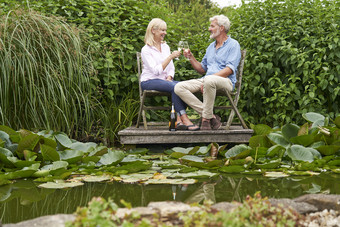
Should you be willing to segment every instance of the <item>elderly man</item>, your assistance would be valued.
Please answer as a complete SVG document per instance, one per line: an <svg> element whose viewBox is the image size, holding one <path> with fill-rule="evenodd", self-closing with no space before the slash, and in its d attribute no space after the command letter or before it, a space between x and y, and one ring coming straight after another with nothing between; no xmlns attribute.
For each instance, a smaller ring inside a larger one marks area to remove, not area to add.
<svg viewBox="0 0 340 227"><path fill-rule="evenodd" d="M210 38L216 40L207 47L206 53L201 62L198 62L191 52L190 50L184 50L184 56L189 59L191 64L196 71L203 75L206 74L202 78L179 82L175 87L175 93L185 102L195 110L202 116L201 130L216 130L220 128L221 124L220 117L213 114L213 109L217 90L225 90L232 91L235 85L237 68L241 58L241 52L239 43L234 39L227 35L230 28L230 21L226 16L222 15L211 17L209 31L211 33ZM203 94L203 104L193 93L198 92L200 90Z"/></svg>

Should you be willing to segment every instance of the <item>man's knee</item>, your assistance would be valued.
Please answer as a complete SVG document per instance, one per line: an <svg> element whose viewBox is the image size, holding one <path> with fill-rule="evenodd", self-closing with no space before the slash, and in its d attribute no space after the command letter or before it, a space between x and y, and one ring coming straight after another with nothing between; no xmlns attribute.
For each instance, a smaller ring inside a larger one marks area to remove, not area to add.
<svg viewBox="0 0 340 227"><path fill-rule="evenodd" d="M183 84L184 83L180 82L179 83L178 82L174 88L174 92L178 95L183 91Z"/></svg>

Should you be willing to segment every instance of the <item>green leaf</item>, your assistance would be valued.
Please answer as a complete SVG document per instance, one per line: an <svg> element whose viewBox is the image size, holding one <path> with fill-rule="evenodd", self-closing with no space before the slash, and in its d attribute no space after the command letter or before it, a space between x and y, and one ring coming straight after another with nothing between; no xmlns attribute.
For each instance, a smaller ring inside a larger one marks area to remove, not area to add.
<svg viewBox="0 0 340 227"><path fill-rule="evenodd" d="M314 135L312 134L308 134L310 135L302 135L290 138L290 142L293 142L291 143L302 145L306 147L310 145L314 142Z"/></svg>
<svg viewBox="0 0 340 227"><path fill-rule="evenodd" d="M286 148L290 146L290 143L285 139L283 135L276 133L269 133L271 134L267 135L270 140L274 143L282 146Z"/></svg>
<svg viewBox="0 0 340 227"><path fill-rule="evenodd" d="M20 133L7 126L3 125L0 125L0 131L2 131L6 132L9 136L12 142L14 143L18 143L20 141L21 137Z"/></svg>
<svg viewBox="0 0 340 227"><path fill-rule="evenodd" d="M131 149L126 153L131 154L138 154L145 155L149 150L146 148L134 148L136 149Z"/></svg>
<svg viewBox="0 0 340 227"><path fill-rule="evenodd" d="M33 164L37 164L41 162L39 161L29 161L21 160L16 157L8 157L8 160L12 162L13 165L19 168L22 168L32 166Z"/></svg>
<svg viewBox="0 0 340 227"><path fill-rule="evenodd" d="M334 145L322 145L324 146L320 146L316 148L322 155L331 155L336 154L339 150L340 152L340 146Z"/></svg>
<svg viewBox="0 0 340 227"><path fill-rule="evenodd" d="M63 146L65 148L70 148L71 144L72 146L72 141L65 135L60 133L60 134L55 135L55 138L59 144Z"/></svg>
<svg viewBox="0 0 340 227"><path fill-rule="evenodd" d="M326 118L322 115L318 113L310 112L308 113L306 113L302 115L303 118L308 121L313 123L319 121L324 121L325 119Z"/></svg>
<svg viewBox="0 0 340 227"><path fill-rule="evenodd" d="M275 145L271 147L267 150L266 156L268 157L272 157L277 156L282 157L282 156L286 149L283 146L279 145Z"/></svg>
<svg viewBox="0 0 340 227"><path fill-rule="evenodd" d="M186 155L182 157L181 160L187 162L195 162L202 163L204 162L203 158L197 156L191 155Z"/></svg>
<svg viewBox="0 0 340 227"><path fill-rule="evenodd" d="M0 148L0 159L1 163L2 163L6 164L4 165L11 168L12 167L14 167L14 164L9 160L8 159L9 157L13 157L13 153L9 150L5 148Z"/></svg>
<svg viewBox="0 0 340 227"><path fill-rule="evenodd" d="M340 116L337 116L334 121L334 123L336 126L336 127L340 129Z"/></svg>
<svg viewBox="0 0 340 227"><path fill-rule="evenodd" d="M69 188L76 187L84 185L84 183L80 182L71 182L59 181L57 182L49 182L41 184L37 187L43 188L54 189L58 189Z"/></svg>
<svg viewBox="0 0 340 227"><path fill-rule="evenodd" d="M300 127L294 124L291 124L289 123L285 125L282 128L282 134L288 142L291 139L289 138L295 137L297 136L299 131Z"/></svg>
<svg viewBox="0 0 340 227"><path fill-rule="evenodd" d="M124 152L123 152L119 150L109 150L108 153L103 155L99 161L99 163L103 164L104 165L116 165L122 161L125 156Z"/></svg>
<svg viewBox="0 0 340 227"><path fill-rule="evenodd" d="M249 155L251 148L248 146L244 144L240 144L233 147L226 152L225 155L226 158L230 158L241 159L247 157Z"/></svg>
<svg viewBox="0 0 340 227"><path fill-rule="evenodd" d="M40 146L42 155L45 161L56 161L60 160L60 157L58 153L55 148L49 146L44 144L43 144Z"/></svg>
<svg viewBox="0 0 340 227"><path fill-rule="evenodd" d="M304 161L311 162L314 160L314 156L317 154L315 152L319 153L319 152L312 148L307 148L300 145L292 145L291 147L287 149L287 155L294 161Z"/></svg>
<svg viewBox="0 0 340 227"><path fill-rule="evenodd" d="M257 136L252 136L249 140L249 146L253 148L258 147L270 147L271 145L271 144L268 138L266 137L268 136L262 135L255 135Z"/></svg>
<svg viewBox="0 0 340 227"><path fill-rule="evenodd" d="M254 135L265 135L269 134L272 130L272 128L267 125L263 124L259 124L255 126L254 129Z"/></svg>
<svg viewBox="0 0 340 227"><path fill-rule="evenodd" d="M82 158L84 154L84 152L79 150L75 150L67 149L63 151L59 151L60 159L61 160L68 162L70 164L76 163L80 161Z"/></svg>
<svg viewBox="0 0 340 227"><path fill-rule="evenodd" d="M26 136L19 142L18 147L18 152L21 153L25 150L29 150L33 151L34 149L37 145L40 139L40 136L36 134L31 134L27 136Z"/></svg>
<svg viewBox="0 0 340 227"><path fill-rule="evenodd" d="M219 169L219 171L227 173L239 173L244 171L246 169L241 165L233 165L231 166L224 166Z"/></svg>
<svg viewBox="0 0 340 227"><path fill-rule="evenodd" d="M272 160L266 163L260 164L255 164L256 169L257 168L264 169L274 169L279 167L281 162L281 159L277 159L279 160Z"/></svg>
<svg viewBox="0 0 340 227"><path fill-rule="evenodd" d="M264 175L266 177L274 178L285 177L290 176L282 172L265 172Z"/></svg>

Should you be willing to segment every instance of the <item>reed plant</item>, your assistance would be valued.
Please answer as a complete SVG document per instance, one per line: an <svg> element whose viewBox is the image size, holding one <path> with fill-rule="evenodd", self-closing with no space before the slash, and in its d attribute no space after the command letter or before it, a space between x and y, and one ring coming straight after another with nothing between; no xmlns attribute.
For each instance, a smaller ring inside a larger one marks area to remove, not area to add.
<svg viewBox="0 0 340 227"><path fill-rule="evenodd" d="M15 129L26 128L32 130L46 129L65 132L76 137L91 130L95 114L100 115L100 105L91 97L90 78L95 72L92 62L92 52L80 29L71 26L59 18L44 16L31 10L10 11L0 19L0 124L7 125Z"/></svg>

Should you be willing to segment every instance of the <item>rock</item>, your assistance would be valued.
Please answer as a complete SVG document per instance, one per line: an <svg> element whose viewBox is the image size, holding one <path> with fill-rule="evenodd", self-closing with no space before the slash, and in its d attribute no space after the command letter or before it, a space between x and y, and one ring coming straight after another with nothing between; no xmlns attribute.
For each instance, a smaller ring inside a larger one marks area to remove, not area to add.
<svg viewBox="0 0 340 227"><path fill-rule="evenodd" d="M334 194L330 195L324 194L307 194L305 195L304 195L294 199L295 202L305 202L313 205L318 208L318 211L321 211L325 209L331 209L340 212L340 195L336 195Z"/></svg>
<svg viewBox="0 0 340 227"><path fill-rule="evenodd" d="M134 212L138 213L142 216L140 217L150 217L154 215L154 214L158 214L158 210L155 210L148 207L138 207L130 209L126 208L119 208L116 213L116 216L121 219L128 215L129 215Z"/></svg>
<svg viewBox="0 0 340 227"><path fill-rule="evenodd" d="M222 211L222 210L228 213L229 212L233 211L236 208L240 205L242 204L240 203L234 203L224 202L220 202L218 203L217 203L211 206L212 209L216 209L218 211Z"/></svg>
<svg viewBox="0 0 340 227"><path fill-rule="evenodd" d="M313 205L310 204L305 202L297 202L293 200L285 198L281 199L269 199L269 201L273 206L277 206L282 203L283 207L290 207L298 212L298 213L303 214L314 212L318 211L318 208Z"/></svg>
<svg viewBox="0 0 340 227"><path fill-rule="evenodd" d="M16 224L4 224L3 227L47 227L45 226L52 227L64 227L66 222L75 220L75 216L72 214L58 214L56 215L52 215L44 216L33 219L26 221L21 222Z"/></svg>
<svg viewBox="0 0 340 227"><path fill-rule="evenodd" d="M202 210L198 207L193 207L187 204L180 202L166 201L164 202L151 202L148 204L148 208L151 208L159 211L161 217L171 216L180 212L197 211Z"/></svg>

